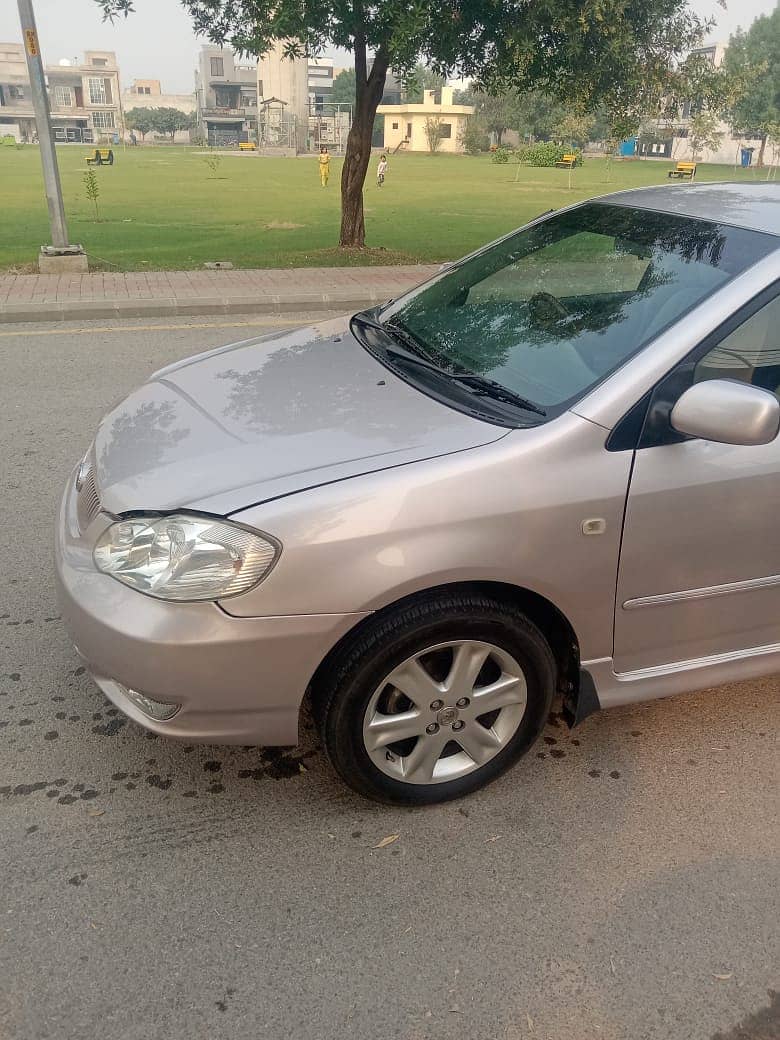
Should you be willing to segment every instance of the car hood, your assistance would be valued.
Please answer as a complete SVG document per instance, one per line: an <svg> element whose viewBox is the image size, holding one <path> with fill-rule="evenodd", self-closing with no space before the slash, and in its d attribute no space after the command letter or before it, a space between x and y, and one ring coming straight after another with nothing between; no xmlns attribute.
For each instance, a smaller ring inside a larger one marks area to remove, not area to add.
<svg viewBox="0 0 780 1040"><path fill-rule="evenodd" d="M476 447L504 437L508 430L470 417L437 402L404 382L374 359L353 338L346 318L223 347L162 369L115 407L100 423L94 447L95 473L103 509L115 514L136 510L168 510L187 507L224 515L262 501L342 479Z"/></svg>

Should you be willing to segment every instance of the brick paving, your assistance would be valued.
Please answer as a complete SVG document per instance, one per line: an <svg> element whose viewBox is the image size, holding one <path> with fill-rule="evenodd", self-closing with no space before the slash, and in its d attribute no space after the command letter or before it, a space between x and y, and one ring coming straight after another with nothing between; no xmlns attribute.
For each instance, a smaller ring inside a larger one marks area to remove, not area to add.
<svg viewBox="0 0 780 1040"><path fill-rule="evenodd" d="M0 322L189 314L270 312L288 309L301 310L378 303L411 287L435 273L438 267L423 265L381 267L280 269L276 270L199 270L193 271L67 274L0 274Z"/></svg>

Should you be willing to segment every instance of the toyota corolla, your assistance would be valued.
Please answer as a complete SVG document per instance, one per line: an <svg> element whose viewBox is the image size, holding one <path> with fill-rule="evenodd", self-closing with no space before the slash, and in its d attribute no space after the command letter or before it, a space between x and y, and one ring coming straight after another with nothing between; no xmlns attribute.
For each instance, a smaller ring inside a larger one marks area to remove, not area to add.
<svg viewBox="0 0 780 1040"><path fill-rule="evenodd" d="M780 186L701 184L627 191L551 213L464 259L398 300L348 318L220 348L160 370L107 414L65 490L57 530L57 576L64 619L97 684L130 718L159 734L184 740L269 745L295 745L303 699L309 699L331 761L348 785L375 799L419 804L463 795L497 776L533 746L558 695L572 724L595 710L780 672Z"/></svg>

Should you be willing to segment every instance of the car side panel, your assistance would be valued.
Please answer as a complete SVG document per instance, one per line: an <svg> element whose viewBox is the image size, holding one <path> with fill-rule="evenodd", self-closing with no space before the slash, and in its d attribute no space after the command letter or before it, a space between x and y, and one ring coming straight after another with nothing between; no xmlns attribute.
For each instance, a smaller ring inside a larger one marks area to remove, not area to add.
<svg viewBox="0 0 780 1040"><path fill-rule="evenodd" d="M308 613L359 612L379 609L406 595L441 584L477 580L511 583L545 596L571 621L585 657L611 656L617 564L631 454L605 451L606 429L569 413L544 426L513 432L498 443L314 489L234 513L234 519L269 532L283 542L282 556L271 575L255 590L222 603L223 610L242 617ZM582 524L593 519L604 533L585 535Z"/></svg>

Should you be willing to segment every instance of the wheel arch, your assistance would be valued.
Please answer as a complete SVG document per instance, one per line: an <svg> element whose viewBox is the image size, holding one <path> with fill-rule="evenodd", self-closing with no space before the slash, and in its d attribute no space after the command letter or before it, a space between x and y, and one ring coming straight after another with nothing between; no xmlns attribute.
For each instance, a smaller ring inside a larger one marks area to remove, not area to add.
<svg viewBox="0 0 780 1040"><path fill-rule="evenodd" d="M335 658L339 656L347 645L358 637L365 628L384 616L400 608L443 594L482 595L510 605L522 612L540 631L548 641L557 665L557 691L563 698L565 716L570 725L577 716L577 702L580 690L580 654L578 637L570 621L554 603L540 594L529 589L509 583L486 580L470 580L440 584L400 597L361 619L330 649L316 670L307 689L304 701L318 719L319 693L323 678L329 671Z"/></svg>

